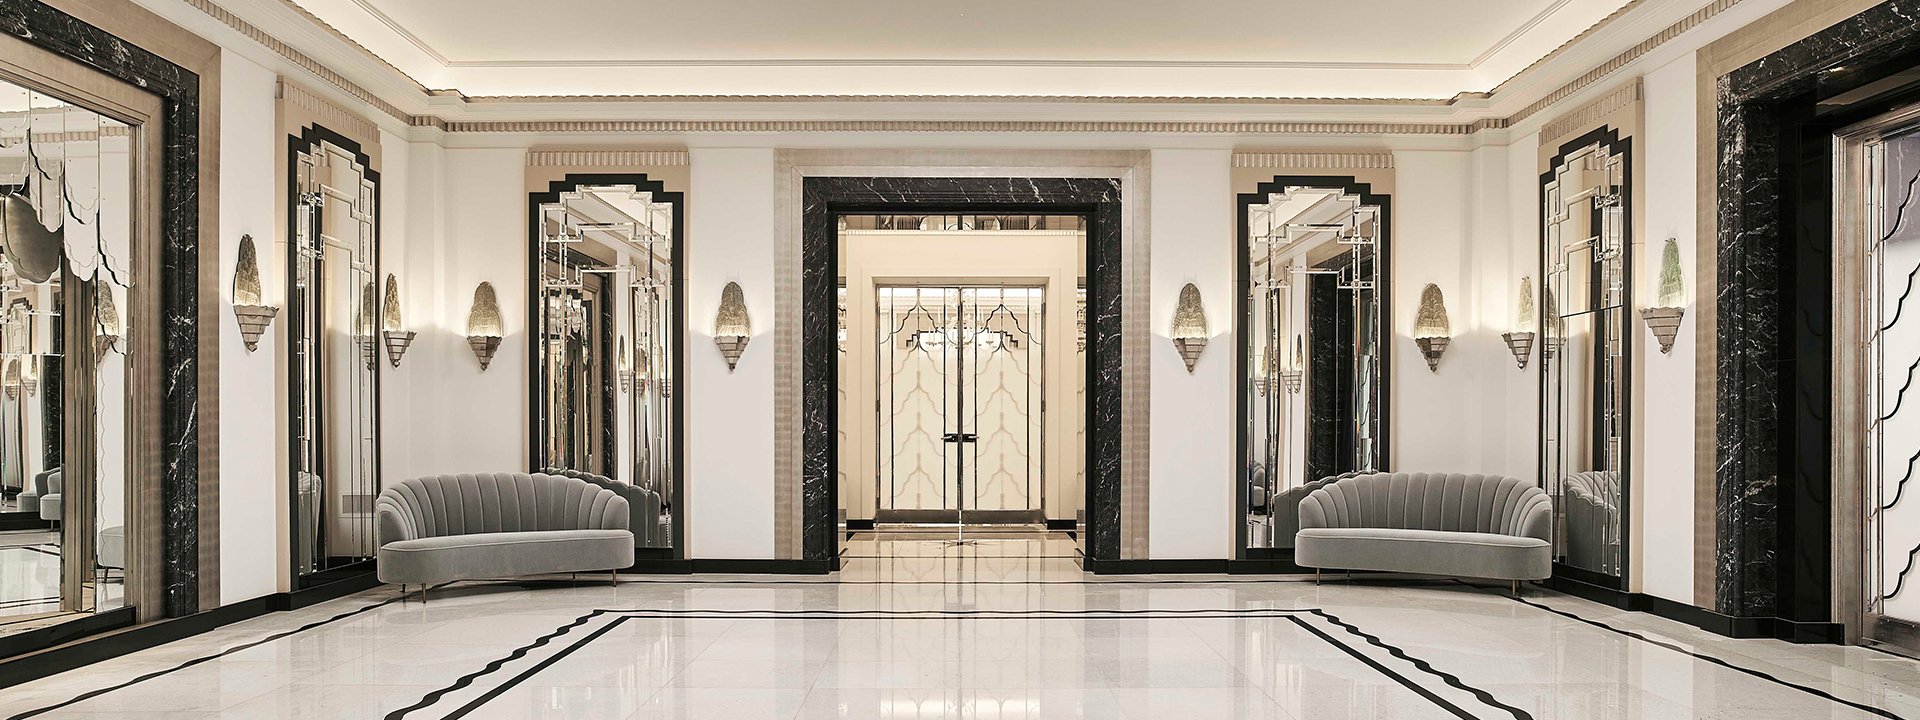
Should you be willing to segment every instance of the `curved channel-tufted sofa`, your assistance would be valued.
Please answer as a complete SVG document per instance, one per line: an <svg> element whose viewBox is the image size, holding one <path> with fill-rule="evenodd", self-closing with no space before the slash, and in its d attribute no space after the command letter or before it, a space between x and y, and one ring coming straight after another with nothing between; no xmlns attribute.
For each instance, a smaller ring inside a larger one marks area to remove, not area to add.
<svg viewBox="0 0 1920 720"><path fill-rule="evenodd" d="M604 476L568 469L549 469L547 473L583 480L614 492L627 501L630 514L629 529L633 532L636 548L670 547L669 529L661 525L662 503L660 494L648 488L615 480Z"/></svg>
<svg viewBox="0 0 1920 720"><path fill-rule="evenodd" d="M1614 572L1610 556L1618 525L1616 499L1620 497L1618 474L1610 471L1588 471L1567 475L1563 481L1561 498L1563 533L1566 545L1566 562L1574 567L1602 572Z"/></svg>
<svg viewBox="0 0 1920 720"><path fill-rule="evenodd" d="M1545 579L1552 575L1551 503L1548 495L1533 484L1500 476L1425 473L1377 473L1336 480L1308 494L1301 502L1294 563L1307 568L1404 572L1519 581Z"/></svg>
<svg viewBox="0 0 1920 720"><path fill-rule="evenodd" d="M1357 475L1357 473L1346 473L1340 475L1318 479L1286 490L1275 496L1272 509L1272 516L1275 527L1274 544L1276 548L1293 548L1299 526L1299 505L1309 494L1331 482Z"/></svg>
<svg viewBox="0 0 1920 720"><path fill-rule="evenodd" d="M614 492L577 479L545 474L498 473L431 476L400 481L384 489L374 503L379 544L377 574L380 582L422 585L463 579L500 578L534 574L618 570L634 564L634 542L627 503Z"/></svg>

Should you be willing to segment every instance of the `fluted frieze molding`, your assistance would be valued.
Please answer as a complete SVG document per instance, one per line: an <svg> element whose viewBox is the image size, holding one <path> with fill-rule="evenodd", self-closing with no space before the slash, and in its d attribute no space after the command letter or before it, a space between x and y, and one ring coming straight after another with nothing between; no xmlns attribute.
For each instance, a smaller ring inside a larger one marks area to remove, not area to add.
<svg viewBox="0 0 1920 720"><path fill-rule="evenodd" d="M634 120L630 121L493 121L424 123L454 133L690 133L843 132L1002 132L1069 133L1216 134L1465 135L1471 133L1471 124L1451 123L1328 123L1306 122L1170 122L1148 121L851 121L833 120L811 121L766 120L710 121L667 120L657 121Z"/></svg>
<svg viewBox="0 0 1920 720"><path fill-rule="evenodd" d="M334 103L328 99L282 77L278 82L276 94L277 98L310 112L329 128L364 142L378 142L379 136L378 125L358 114Z"/></svg>
<svg viewBox="0 0 1920 720"><path fill-rule="evenodd" d="M380 98L370 91L295 48L281 41L210 0L182 0L188 4L260 44L336 88L401 121L408 121L412 115Z"/></svg>
<svg viewBox="0 0 1920 720"><path fill-rule="evenodd" d="M1509 123L1517 123L1589 87L1657 48L1738 4L1742 0L1716 0L1618 55L1518 111L1508 118Z"/></svg>
<svg viewBox="0 0 1920 720"><path fill-rule="evenodd" d="M1610 114L1620 109L1640 102L1643 96L1642 82L1637 78L1615 91L1571 111L1543 125L1539 134L1544 144L1548 141L1588 130Z"/></svg>
<svg viewBox="0 0 1920 720"><path fill-rule="evenodd" d="M1352 169L1390 169L1394 167L1394 159L1392 153L1319 153L1297 152L1254 152L1234 152L1231 162L1233 167L1248 168Z"/></svg>
<svg viewBox="0 0 1920 720"><path fill-rule="evenodd" d="M639 167L684 166L689 165L688 154L685 150L530 150L527 154L527 166L532 167Z"/></svg>

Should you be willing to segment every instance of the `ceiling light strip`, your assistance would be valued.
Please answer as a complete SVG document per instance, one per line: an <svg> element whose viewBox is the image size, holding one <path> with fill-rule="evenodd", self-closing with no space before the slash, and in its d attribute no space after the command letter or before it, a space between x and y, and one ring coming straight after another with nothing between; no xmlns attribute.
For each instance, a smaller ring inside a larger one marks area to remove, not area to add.
<svg viewBox="0 0 1920 720"><path fill-rule="evenodd" d="M1232 167L1243 168L1354 169L1394 169L1394 156L1390 153L1313 153L1291 152L1256 152L1237 152L1232 155Z"/></svg>
<svg viewBox="0 0 1920 720"><path fill-rule="evenodd" d="M450 121L416 116L414 124L441 128L450 133L729 133L806 132L971 132L1078 133L1210 134L1449 135L1466 135L1473 132L1473 124L1434 123L1213 122L1097 121L810 121L767 120L563 121Z"/></svg>

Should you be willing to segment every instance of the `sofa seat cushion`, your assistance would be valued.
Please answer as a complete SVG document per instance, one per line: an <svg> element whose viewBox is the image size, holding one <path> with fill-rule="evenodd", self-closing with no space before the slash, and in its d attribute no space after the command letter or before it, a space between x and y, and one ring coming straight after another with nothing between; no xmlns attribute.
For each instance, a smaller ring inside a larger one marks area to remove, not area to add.
<svg viewBox="0 0 1920 720"><path fill-rule="evenodd" d="M548 573L598 571L628 568L634 562L634 535L623 529L585 529L482 533L430 537L389 542L378 550L377 576L384 583L435 583L468 578L495 578Z"/></svg>
<svg viewBox="0 0 1920 720"><path fill-rule="evenodd" d="M1403 572L1510 580L1539 580L1551 576L1552 548L1547 541L1533 537L1488 533L1386 528L1305 528L1296 535L1295 563L1306 567Z"/></svg>

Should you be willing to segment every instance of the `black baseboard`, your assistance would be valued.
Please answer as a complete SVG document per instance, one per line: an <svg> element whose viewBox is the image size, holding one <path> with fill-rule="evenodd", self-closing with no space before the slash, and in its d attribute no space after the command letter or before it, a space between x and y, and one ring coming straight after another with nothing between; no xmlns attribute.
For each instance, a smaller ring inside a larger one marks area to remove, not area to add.
<svg viewBox="0 0 1920 720"><path fill-rule="evenodd" d="M1840 623L1796 621L1777 617L1732 616L1669 599L1641 593L1632 593L1580 582L1557 576L1543 583L1551 589L1628 611L1641 612L1689 625L1726 637L1738 639L1770 638L1798 644L1839 644L1844 642L1844 625Z"/></svg>
<svg viewBox="0 0 1920 720"><path fill-rule="evenodd" d="M381 586L376 573L369 571L287 593L279 593L265 597L270 601L269 611L284 611L295 610Z"/></svg>
<svg viewBox="0 0 1920 720"><path fill-rule="evenodd" d="M276 596L264 596L188 616L126 627L133 622L134 610L130 608L55 626L70 633L99 633L102 629L79 627L95 620L108 621L110 615L124 612L122 629L75 639L0 662L0 688L8 687L206 632L233 623L267 614Z"/></svg>
<svg viewBox="0 0 1920 720"><path fill-rule="evenodd" d="M847 519L845 525L846 529L850 531L872 530L876 528L874 519Z"/></svg>
<svg viewBox="0 0 1920 720"><path fill-rule="evenodd" d="M51 529L52 525L51 521L41 519L31 513L19 512L0 513L0 531L37 530Z"/></svg>
<svg viewBox="0 0 1920 720"><path fill-rule="evenodd" d="M661 560L637 560L635 565L622 571L635 574L685 574L708 573L735 574L820 575L828 574L840 568L841 560L743 559L665 559Z"/></svg>
<svg viewBox="0 0 1920 720"><path fill-rule="evenodd" d="M1073 519L1046 519L1046 529L1050 531L1073 531L1077 530L1077 521Z"/></svg>
<svg viewBox="0 0 1920 720"><path fill-rule="evenodd" d="M1078 558L1082 568L1097 575L1150 574L1224 574L1228 572L1228 561L1223 559L1156 559L1106 560L1083 557Z"/></svg>
<svg viewBox="0 0 1920 720"><path fill-rule="evenodd" d="M1228 560L1228 574L1312 574L1315 569L1296 565L1290 557L1282 558L1253 558Z"/></svg>

